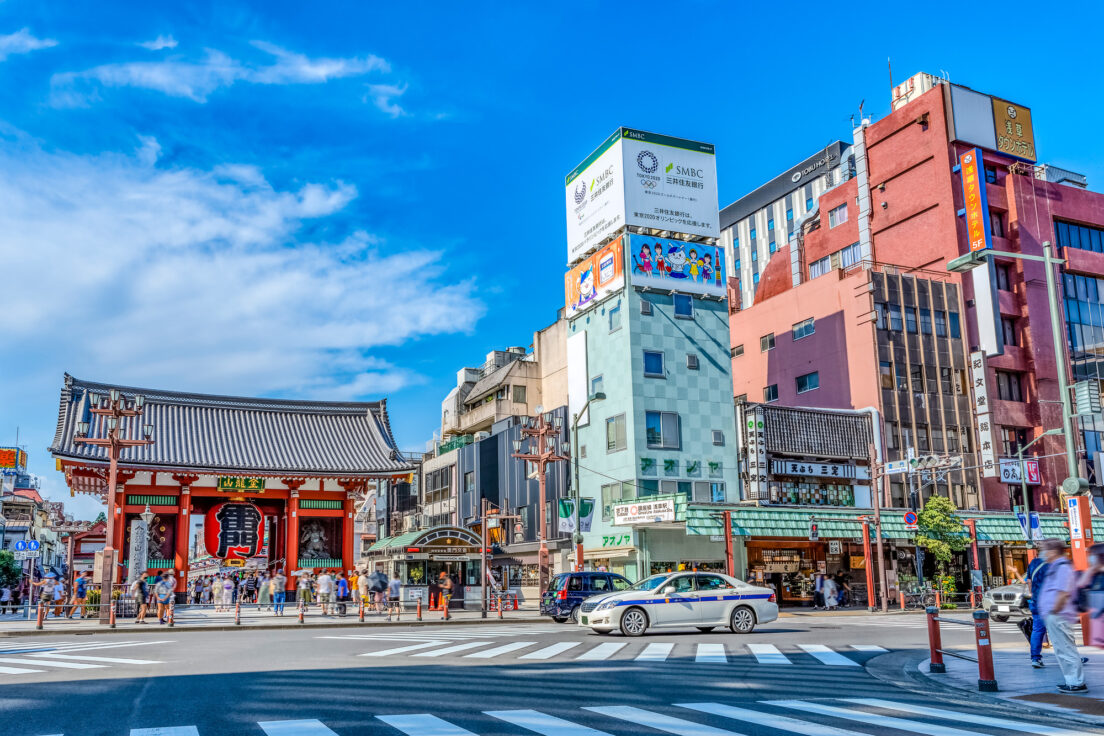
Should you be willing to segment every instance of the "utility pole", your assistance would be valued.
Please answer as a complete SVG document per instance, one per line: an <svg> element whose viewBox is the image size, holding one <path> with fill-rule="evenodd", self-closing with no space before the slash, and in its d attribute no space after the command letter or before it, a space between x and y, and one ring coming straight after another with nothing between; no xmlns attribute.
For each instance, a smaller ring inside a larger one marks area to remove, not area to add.
<svg viewBox="0 0 1104 736"><path fill-rule="evenodd" d="M551 412L541 414L538 410L537 416L527 418L521 429L524 439L514 440L514 457L535 463L537 467L539 492L539 553L538 580L539 590L542 594L547 588L549 574L547 536L546 469L550 463L571 459L556 451L556 444L562 429L562 417L553 416ZM568 449L565 442L563 450ZM528 444L527 448L522 446Z"/></svg>
<svg viewBox="0 0 1104 736"><path fill-rule="evenodd" d="M880 602L883 613L888 611L888 581L885 563L881 523L881 487L884 483L884 475L882 467L878 465L875 445L871 442L868 446L868 455L870 459L871 477L871 491L877 555L877 560L879 571L879 582L881 587ZM873 596L874 590L869 590L868 595L868 608L873 611L874 605ZM868 546L869 542L864 525L864 544Z"/></svg>

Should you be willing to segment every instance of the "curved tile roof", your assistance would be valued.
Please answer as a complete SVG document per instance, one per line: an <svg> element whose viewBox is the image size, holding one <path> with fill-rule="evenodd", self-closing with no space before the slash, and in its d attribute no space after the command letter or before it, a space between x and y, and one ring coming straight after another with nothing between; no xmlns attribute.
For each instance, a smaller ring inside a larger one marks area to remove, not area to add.
<svg viewBox="0 0 1104 736"><path fill-rule="evenodd" d="M385 400L374 402L321 402L222 396L143 389L79 380L66 373L60 399L57 428L50 451L55 457L103 462L108 460L104 449L73 441L77 422L96 419L89 411L89 393L104 395L115 387L126 397L142 394L146 405L140 422L152 424L154 445L124 449L120 462L133 466L296 474L309 473L336 475L408 471L413 467L399 454L390 429ZM104 432L93 430L92 436L102 436ZM126 436L141 436L137 431Z"/></svg>

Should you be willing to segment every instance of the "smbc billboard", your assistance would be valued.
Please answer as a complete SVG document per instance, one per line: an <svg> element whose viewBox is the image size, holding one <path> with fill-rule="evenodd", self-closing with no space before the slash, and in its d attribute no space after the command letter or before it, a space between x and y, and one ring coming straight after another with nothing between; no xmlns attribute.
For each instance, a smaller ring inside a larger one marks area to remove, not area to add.
<svg viewBox="0 0 1104 736"><path fill-rule="evenodd" d="M565 196L567 220L568 264L573 263L622 227L629 225L668 231L672 233L719 238L718 204L714 147L709 144L621 127L565 178Z"/></svg>

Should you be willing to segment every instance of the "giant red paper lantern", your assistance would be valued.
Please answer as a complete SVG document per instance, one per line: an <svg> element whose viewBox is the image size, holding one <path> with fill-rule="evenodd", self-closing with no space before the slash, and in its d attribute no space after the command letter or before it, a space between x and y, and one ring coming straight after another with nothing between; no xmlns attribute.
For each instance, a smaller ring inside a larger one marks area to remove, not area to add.
<svg viewBox="0 0 1104 736"><path fill-rule="evenodd" d="M263 543L263 534L262 530L263 514L255 504L236 502L224 502L214 506L206 514L204 528L205 545L208 553L217 558L231 560L245 560L260 553Z"/></svg>

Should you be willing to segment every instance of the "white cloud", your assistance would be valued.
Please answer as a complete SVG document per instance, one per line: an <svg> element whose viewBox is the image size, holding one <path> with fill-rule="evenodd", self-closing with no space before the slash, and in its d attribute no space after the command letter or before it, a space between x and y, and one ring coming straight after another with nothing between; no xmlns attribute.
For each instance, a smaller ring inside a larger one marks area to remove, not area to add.
<svg viewBox="0 0 1104 736"><path fill-rule="evenodd" d="M40 39L33 36L27 27L8 35L0 35L0 61L6 60L9 55L23 54L57 45L57 41L52 39Z"/></svg>
<svg viewBox="0 0 1104 736"><path fill-rule="evenodd" d="M406 111L394 100L404 94L407 88L405 84L401 86L390 84L373 84L368 87L369 91L365 101L371 101L378 109L394 118L405 115Z"/></svg>
<svg viewBox="0 0 1104 736"><path fill-rule="evenodd" d="M397 246L357 232L334 243L295 243L303 220L338 217L358 192L343 182L309 183L291 191L274 188L256 167L227 165L213 170L156 167L161 146L145 137L134 153L86 156L46 150L21 136L0 140L0 202L0 261L19 265L20 276L5 283L7 337L21 345L21 359L4 370L9 389L51 393L63 369L83 377L134 385L225 393L346 398L373 397L423 380L412 370L386 362L372 351L428 335L470 331L484 311L472 281L449 282L440 252Z"/></svg>
<svg viewBox="0 0 1104 736"><path fill-rule="evenodd" d="M73 106L86 104L97 99L99 88L131 87L151 90L203 103L211 93L239 82L274 85L323 83L333 79L360 76L375 72L385 73L391 70L385 59L375 56L344 58L312 58L286 50L267 42L257 41L252 45L272 58L266 63L250 63L237 60L218 50L208 48L199 60L176 57L153 61L140 61L105 64L82 71L55 74L51 81L53 103L57 106Z"/></svg>
<svg viewBox="0 0 1104 736"><path fill-rule="evenodd" d="M175 48L178 44L176 40L170 35L160 35L156 39L149 41L136 44L151 51Z"/></svg>

